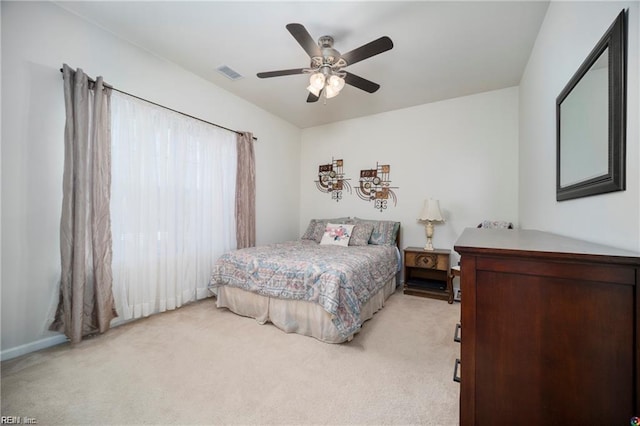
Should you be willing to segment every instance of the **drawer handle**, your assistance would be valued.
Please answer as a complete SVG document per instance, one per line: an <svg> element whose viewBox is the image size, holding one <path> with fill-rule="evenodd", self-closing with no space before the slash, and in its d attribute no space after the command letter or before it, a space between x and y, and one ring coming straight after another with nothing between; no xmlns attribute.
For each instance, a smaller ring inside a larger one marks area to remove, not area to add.
<svg viewBox="0 0 640 426"><path fill-rule="evenodd" d="M456 359L455 364L453 377L453 381L456 382L460 383L461 381L461 379L459 375L458 374L458 369L461 364L461 363L460 359Z"/></svg>
<svg viewBox="0 0 640 426"><path fill-rule="evenodd" d="M453 341L456 342L460 343L461 341L460 333L461 329L461 324L457 322Z"/></svg>
<svg viewBox="0 0 640 426"><path fill-rule="evenodd" d="M418 255L416 259L417 261L418 266L422 266L422 267L431 269L435 269L437 265L437 256L433 255Z"/></svg>

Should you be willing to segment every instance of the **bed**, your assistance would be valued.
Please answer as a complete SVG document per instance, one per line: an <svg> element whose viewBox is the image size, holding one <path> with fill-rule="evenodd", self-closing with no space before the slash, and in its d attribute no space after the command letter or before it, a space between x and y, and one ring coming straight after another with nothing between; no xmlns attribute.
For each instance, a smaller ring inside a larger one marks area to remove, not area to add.
<svg viewBox="0 0 640 426"><path fill-rule="evenodd" d="M327 343L339 343L351 340L365 322L384 306L385 300L396 290L400 263L399 242L400 222L368 220L356 218L335 218L331 219L312 219L301 239L274 244L237 250L224 254L214 265L209 287L217 296L217 308L226 308L239 315L255 318L261 324L269 322L286 332L307 335Z"/></svg>

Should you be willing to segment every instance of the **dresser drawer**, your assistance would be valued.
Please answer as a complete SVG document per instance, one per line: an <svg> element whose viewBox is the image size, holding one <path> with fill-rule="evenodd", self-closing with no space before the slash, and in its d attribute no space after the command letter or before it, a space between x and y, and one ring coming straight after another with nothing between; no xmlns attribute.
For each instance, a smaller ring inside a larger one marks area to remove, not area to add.
<svg viewBox="0 0 640 426"><path fill-rule="evenodd" d="M406 266L427 269L432 269L448 271L449 265L449 256L436 253L423 253L407 252L405 258Z"/></svg>

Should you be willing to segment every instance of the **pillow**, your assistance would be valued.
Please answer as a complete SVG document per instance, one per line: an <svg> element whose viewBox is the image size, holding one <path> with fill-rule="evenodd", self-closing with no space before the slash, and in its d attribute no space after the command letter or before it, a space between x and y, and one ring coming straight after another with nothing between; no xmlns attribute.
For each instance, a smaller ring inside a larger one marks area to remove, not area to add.
<svg viewBox="0 0 640 426"><path fill-rule="evenodd" d="M349 246L367 246L372 233L374 228L373 224L361 222L356 224L352 232L351 237L349 241Z"/></svg>
<svg viewBox="0 0 640 426"><path fill-rule="evenodd" d="M320 243L322 245L331 245L348 246L352 231L355 225L342 224L338 224L328 223L325 230Z"/></svg>
<svg viewBox="0 0 640 426"><path fill-rule="evenodd" d="M349 220L348 216L343 218L327 219L311 219L306 231L302 236L301 239L309 240L313 240L320 243L324 233L326 227L329 222L334 223L344 223Z"/></svg>
<svg viewBox="0 0 640 426"><path fill-rule="evenodd" d="M322 221L318 221L314 219L311 219L306 231L302 236L301 239L306 240L312 240L316 242L319 242L324 232L326 226Z"/></svg>
<svg viewBox="0 0 640 426"><path fill-rule="evenodd" d="M380 220L372 220L360 219L356 217L354 220L355 223L369 223L373 225L373 230L369 240L369 244L378 245L396 245L396 240L400 225L400 222Z"/></svg>

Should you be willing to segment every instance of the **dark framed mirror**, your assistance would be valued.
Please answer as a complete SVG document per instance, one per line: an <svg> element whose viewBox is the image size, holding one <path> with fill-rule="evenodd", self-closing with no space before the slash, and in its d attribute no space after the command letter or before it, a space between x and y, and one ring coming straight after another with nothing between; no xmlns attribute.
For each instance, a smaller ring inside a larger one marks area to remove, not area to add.
<svg viewBox="0 0 640 426"><path fill-rule="evenodd" d="M556 99L556 142L557 147L556 188L556 199L559 201L605 193L625 190L626 180L625 166L626 160L626 81L627 35L626 13L624 9L616 19Z"/></svg>

